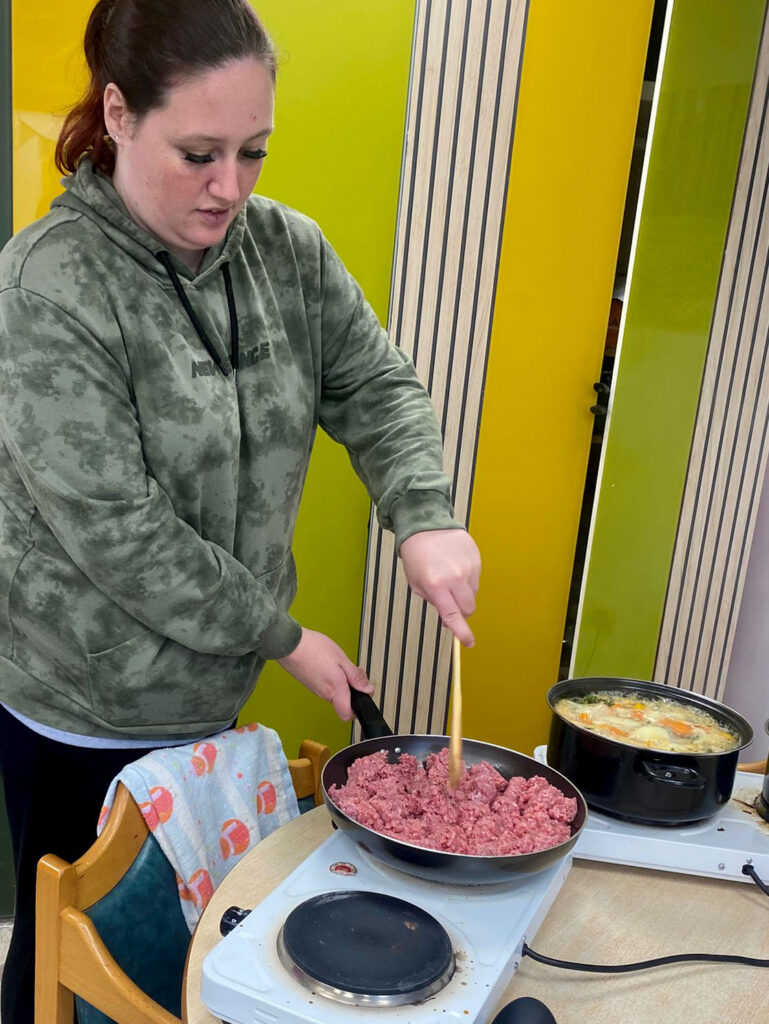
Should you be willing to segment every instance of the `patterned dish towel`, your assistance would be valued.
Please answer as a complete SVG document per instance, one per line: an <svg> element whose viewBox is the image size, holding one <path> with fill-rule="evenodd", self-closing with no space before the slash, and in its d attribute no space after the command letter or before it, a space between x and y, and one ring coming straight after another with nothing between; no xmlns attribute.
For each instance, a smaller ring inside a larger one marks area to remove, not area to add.
<svg viewBox="0 0 769 1024"><path fill-rule="evenodd" d="M124 783L141 810L146 822L177 874L182 910L191 933L218 884L241 857L261 840L300 813L282 743L275 731L253 722L192 744L160 749L126 766L110 784L96 829L99 834L106 823L119 781Z"/></svg>

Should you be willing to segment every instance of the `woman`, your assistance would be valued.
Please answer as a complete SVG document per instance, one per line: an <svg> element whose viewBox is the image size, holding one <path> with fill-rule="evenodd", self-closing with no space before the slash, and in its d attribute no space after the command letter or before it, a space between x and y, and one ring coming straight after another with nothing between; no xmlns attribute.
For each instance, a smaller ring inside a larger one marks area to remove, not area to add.
<svg viewBox="0 0 769 1024"><path fill-rule="evenodd" d="M188 741L226 728L239 713L268 657L350 719L349 686L370 692L371 683L331 639L299 624L287 613L296 589L290 540L317 424L346 446L385 527L394 530L408 581L466 644L480 567L476 546L453 517L435 416L409 361L390 343L360 291L314 223L280 204L252 195L273 127L274 55L269 39L245 0L99 0L84 36L92 83L63 126L56 161L68 177L49 214L13 238L0 258L0 701L0 751L17 871L16 926L2 986L2 1024L32 1020L34 868L45 851L73 860L90 845L104 791L121 766L153 747Z"/></svg>

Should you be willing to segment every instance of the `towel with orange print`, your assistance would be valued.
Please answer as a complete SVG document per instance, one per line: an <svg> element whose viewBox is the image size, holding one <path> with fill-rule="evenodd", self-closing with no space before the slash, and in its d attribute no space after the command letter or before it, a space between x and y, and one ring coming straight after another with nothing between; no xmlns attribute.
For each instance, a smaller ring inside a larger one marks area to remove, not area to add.
<svg viewBox="0 0 769 1024"><path fill-rule="evenodd" d="M126 766L110 785L96 830L101 833L113 802L118 782L123 783L139 806L146 822L177 875L182 910L191 933L219 882L250 848L300 813L283 748L277 732L254 722L191 744L160 749Z"/></svg>

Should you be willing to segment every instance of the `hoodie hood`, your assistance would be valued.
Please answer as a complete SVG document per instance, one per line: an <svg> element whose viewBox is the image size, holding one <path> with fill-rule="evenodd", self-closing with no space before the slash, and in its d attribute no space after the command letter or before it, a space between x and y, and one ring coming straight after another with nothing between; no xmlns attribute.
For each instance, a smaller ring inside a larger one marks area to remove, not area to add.
<svg viewBox="0 0 769 1024"><path fill-rule="evenodd" d="M94 168L90 159L83 158L75 173L62 179L65 192L52 201L51 208L62 207L78 212L92 220L109 239L136 260L165 287L172 287L172 283L158 257L159 252L167 251L166 245L135 222L114 187L110 178ZM169 254L172 265L179 277L187 281L199 284L221 268L223 264L231 262L240 251L246 223L245 207L238 213L222 242L206 251L199 270L195 271L173 254Z"/></svg>

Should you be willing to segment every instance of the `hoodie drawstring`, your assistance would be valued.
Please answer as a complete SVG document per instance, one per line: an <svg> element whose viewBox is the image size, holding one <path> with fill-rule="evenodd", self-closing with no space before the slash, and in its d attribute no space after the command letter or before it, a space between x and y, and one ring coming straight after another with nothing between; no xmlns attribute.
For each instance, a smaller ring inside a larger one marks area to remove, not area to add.
<svg viewBox="0 0 769 1024"><path fill-rule="evenodd" d="M223 375L228 376L230 372L223 364L220 356L195 312L180 280L172 264L170 254L166 251L156 252L156 257L165 269L188 317L206 350ZM230 324L230 360L232 368L237 371L239 359L239 328L230 272L229 263L224 263L222 267Z"/></svg>
<svg viewBox="0 0 769 1024"><path fill-rule="evenodd" d="M230 272L229 263L224 263L222 268L230 322L231 348L231 364L236 372L239 365L239 328Z"/></svg>

